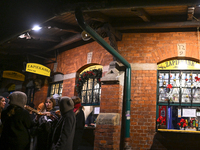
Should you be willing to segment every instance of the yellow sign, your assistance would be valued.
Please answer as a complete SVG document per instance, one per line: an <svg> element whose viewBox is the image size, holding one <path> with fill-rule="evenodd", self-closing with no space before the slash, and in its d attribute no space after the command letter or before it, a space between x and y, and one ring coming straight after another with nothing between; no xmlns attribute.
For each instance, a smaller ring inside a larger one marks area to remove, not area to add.
<svg viewBox="0 0 200 150"><path fill-rule="evenodd" d="M190 60L169 60L171 61L167 61L157 65L157 70L200 70L200 63L195 62Z"/></svg>
<svg viewBox="0 0 200 150"><path fill-rule="evenodd" d="M6 78L17 80L24 81L25 80L25 76L22 74L18 72L12 71L3 71L3 76L1 77Z"/></svg>
<svg viewBox="0 0 200 150"><path fill-rule="evenodd" d="M42 64L31 63L27 63L26 66L26 71L29 72L42 75L46 76L50 76L51 70L45 66L41 65Z"/></svg>
<svg viewBox="0 0 200 150"><path fill-rule="evenodd" d="M15 84L12 84L8 89L8 91L14 91L15 89Z"/></svg>
<svg viewBox="0 0 200 150"><path fill-rule="evenodd" d="M95 69L102 69L104 67L100 65L94 65L92 66L91 66L83 70L80 74L80 76L83 72L90 71L91 71Z"/></svg>

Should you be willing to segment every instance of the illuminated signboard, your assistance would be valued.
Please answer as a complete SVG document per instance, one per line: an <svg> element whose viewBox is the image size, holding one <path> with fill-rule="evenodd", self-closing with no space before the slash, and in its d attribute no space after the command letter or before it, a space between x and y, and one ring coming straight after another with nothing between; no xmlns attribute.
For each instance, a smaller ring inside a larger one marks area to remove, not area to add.
<svg viewBox="0 0 200 150"><path fill-rule="evenodd" d="M167 61L157 65L157 69L160 70L200 70L200 64L196 62L189 60L169 60L171 61Z"/></svg>
<svg viewBox="0 0 200 150"><path fill-rule="evenodd" d="M80 74L84 73L82 72L90 71L96 69L103 69L103 66L99 65L94 65L92 66L91 66L83 70Z"/></svg>
<svg viewBox="0 0 200 150"><path fill-rule="evenodd" d="M25 75L22 74L18 72L12 71L3 71L3 76L1 77L6 78L7 78L15 80L24 81L25 79Z"/></svg>
<svg viewBox="0 0 200 150"><path fill-rule="evenodd" d="M42 64L31 63L27 63L26 66L26 71L29 72L42 75L46 76L50 76L51 70L45 66L41 65Z"/></svg>

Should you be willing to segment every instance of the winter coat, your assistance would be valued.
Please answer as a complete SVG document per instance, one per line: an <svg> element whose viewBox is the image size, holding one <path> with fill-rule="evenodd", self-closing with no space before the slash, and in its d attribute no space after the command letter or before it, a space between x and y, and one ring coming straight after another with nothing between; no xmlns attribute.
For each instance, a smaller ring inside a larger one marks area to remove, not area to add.
<svg viewBox="0 0 200 150"><path fill-rule="evenodd" d="M75 132L75 126L76 124L75 115L73 111L73 109L70 110L64 113L56 125L52 138L53 145L52 146L52 150L72 150L74 134Z"/></svg>
<svg viewBox="0 0 200 150"><path fill-rule="evenodd" d="M3 125L3 129L0 141L0 149L5 150L29 150L30 148L30 137L29 130L34 124L28 112L24 109L23 108L16 105L9 105L6 109L2 111L1 118Z"/></svg>
<svg viewBox="0 0 200 150"><path fill-rule="evenodd" d="M46 116L41 116L38 121L37 126L35 130L35 131L34 135L35 133L34 139L33 150L49 150L49 146L53 143L51 143L51 139L52 133L56 123L57 123L57 119L51 119L53 118L49 116L44 115ZM55 111L55 109L53 109L50 111L51 115L52 115L56 118Z"/></svg>
<svg viewBox="0 0 200 150"><path fill-rule="evenodd" d="M76 122L75 133L73 143L73 150L77 150L79 146L81 143L84 130L85 122L85 117L84 113L82 109L82 107L80 107L75 113L76 118Z"/></svg>

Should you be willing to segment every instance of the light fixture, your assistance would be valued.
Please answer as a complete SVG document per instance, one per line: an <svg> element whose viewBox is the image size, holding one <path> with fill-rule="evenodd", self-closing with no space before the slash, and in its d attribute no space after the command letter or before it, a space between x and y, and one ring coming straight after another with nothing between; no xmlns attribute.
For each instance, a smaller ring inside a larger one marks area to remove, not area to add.
<svg viewBox="0 0 200 150"><path fill-rule="evenodd" d="M91 39L91 36L85 31L84 30L81 34L82 39L85 41L87 41Z"/></svg>
<svg viewBox="0 0 200 150"><path fill-rule="evenodd" d="M37 25L35 25L32 29L32 30L37 31L41 29L43 27L41 27Z"/></svg>

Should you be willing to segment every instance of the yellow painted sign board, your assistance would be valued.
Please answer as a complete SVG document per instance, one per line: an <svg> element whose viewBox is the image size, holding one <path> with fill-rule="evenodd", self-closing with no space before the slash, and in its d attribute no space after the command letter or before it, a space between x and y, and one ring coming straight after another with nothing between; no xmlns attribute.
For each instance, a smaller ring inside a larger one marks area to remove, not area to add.
<svg viewBox="0 0 200 150"><path fill-rule="evenodd" d="M200 63L195 62L190 60L171 60L167 61L157 65L157 70L200 70Z"/></svg>
<svg viewBox="0 0 200 150"><path fill-rule="evenodd" d="M96 69L102 69L104 67L100 65L94 65L92 66L91 66L83 70L80 74L80 76L83 72L90 71Z"/></svg>
<svg viewBox="0 0 200 150"><path fill-rule="evenodd" d="M15 84L12 84L8 89L8 91L14 91L15 89Z"/></svg>
<svg viewBox="0 0 200 150"><path fill-rule="evenodd" d="M27 63L26 66L26 71L29 72L42 75L46 76L50 76L51 70L45 66L41 65L42 64L32 63Z"/></svg>
<svg viewBox="0 0 200 150"><path fill-rule="evenodd" d="M18 72L12 71L3 71L3 76L1 77L6 78L7 78L15 80L24 81L25 79L25 75L22 74Z"/></svg>

